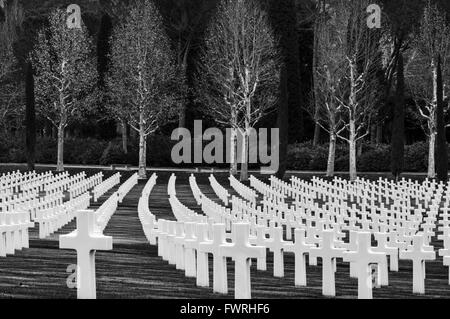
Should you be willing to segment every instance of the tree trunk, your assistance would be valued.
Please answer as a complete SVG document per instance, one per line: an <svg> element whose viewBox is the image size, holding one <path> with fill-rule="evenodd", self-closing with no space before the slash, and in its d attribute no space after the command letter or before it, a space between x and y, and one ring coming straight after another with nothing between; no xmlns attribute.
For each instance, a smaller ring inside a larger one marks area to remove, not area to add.
<svg viewBox="0 0 450 319"><path fill-rule="evenodd" d="M58 131L57 138L58 138L57 143L57 171L60 172L64 171L64 164L63 160L64 150L64 126L61 124L60 124L57 131Z"/></svg>
<svg viewBox="0 0 450 319"><path fill-rule="evenodd" d="M188 64L188 57L190 50L190 46L188 43L188 45L185 49L182 59L179 58L179 63L182 63L182 66L181 66L184 78L187 82L188 74L187 75L188 71L187 72ZM185 128L186 126L186 117L187 107L186 102L187 104L187 99L184 99L179 114L179 128ZM181 45L179 41L178 45L179 55L181 54Z"/></svg>
<svg viewBox="0 0 450 319"><path fill-rule="evenodd" d="M383 126L382 124L378 124L377 126L376 139L376 143L378 144L382 144L383 142Z"/></svg>
<svg viewBox="0 0 450 319"><path fill-rule="evenodd" d="M335 162L336 142L336 136L334 133L330 133L329 153L328 158L327 167L327 171L326 176L329 177L333 177L335 173Z"/></svg>
<svg viewBox="0 0 450 319"><path fill-rule="evenodd" d="M396 99L394 109L393 125L391 141L391 172L397 181L404 169L404 149L405 139L404 135L405 121L405 101L404 92L405 88L404 81L404 65L403 54L400 53L397 65L397 78Z"/></svg>
<svg viewBox="0 0 450 319"><path fill-rule="evenodd" d="M435 152L436 138L436 134L435 132L431 132L429 139L429 145L428 164L428 177L432 179L436 178L435 161Z"/></svg>
<svg viewBox="0 0 450 319"><path fill-rule="evenodd" d="M143 115L141 114L140 124L139 141L140 139L139 146L139 169L138 176L139 174L139 179L145 179L147 178L146 165L146 141L145 130L144 126Z"/></svg>
<svg viewBox="0 0 450 319"><path fill-rule="evenodd" d="M288 79L286 67L283 67L281 72L280 83L280 96L278 105L277 126L279 130L279 167L276 173L277 178L283 179L286 172L287 166L288 140L289 142L289 112L288 95L289 97L288 88ZM271 143L275 143L272 140Z"/></svg>
<svg viewBox="0 0 450 319"><path fill-rule="evenodd" d="M179 115L179 128L185 128L186 126L186 106L183 102L183 106L182 104L181 109Z"/></svg>
<svg viewBox="0 0 450 319"><path fill-rule="evenodd" d="M319 35L319 23L323 23L323 20L316 19L314 22L314 29L313 58L313 81L312 86L313 84L315 115L314 113L315 120L317 120L319 107L318 105L318 101L317 97L319 93L318 92L318 84L317 73L316 71L318 66L319 38L318 33ZM320 142L320 136L321 130L320 126L316 122L314 132L313 142L313 146L318 146Z"/></svg>
<svg viewBox="0 0 450 319"><path fill-rule="evenodd" d="M121 121L122 133L122 147L124 154L128 154L128 127L126 121L122 119Z"/></svg>
<svg viewBox="0 0 450 319"><path fill-rule="evenodd" d="M34 81L32 65L30 61L27 66L26 75L26 84L25 88L26 98L26 151L28 167L29 170L35 170L35 161L36 139L36 123L35 102Z"/></svg>
<svg viewBox="0 0 450 319"><path fill-rule="evenodd" d="M357 155L358 157L362 156L363 152L364 141L361 139L357 144Z"/></svg>
<svg viewBox="0 0 450 319"><path fill-rule="evenodd" d="M444 90L442 74L441 60L439 56L438 58L436 73L436 108L437 130L436 153L436 166L437 176L439 181L447 182L448 178L448 149L446 137L446 133L444 113Z"/></svg>
<svg viewBox="0 0 450 319"><path fill-rule="evenodd" d="M231 129L231 134L230 141L231 139L230 149L230 174L233 175L237 175L238 170L237 155L237 132L235 128Z"/></svg>
<svg viewBox="0 0 450 319"><path fill-rule="evenodd" d="M377 140L377 125L373 124L372 126L371 124L370 133L370 142L372 145L376 144Z"/></svg>
<svg viewBox="0 0 450 319"><path fill-rule="evenodd" d="M244 182L248 180L248 141L249 135L248 137L249 131L248 126L246 123L246 128L244 133L242 147L242 160L241 167L240 182Z"/></svg>
<svg viewBox="0 0 450 319"><path fill-rule="evenodd" d="M350 179L351 181L355 181L357 177L356 160L356 131L355 124L354 120L350 120L350 124L349 145L349 171Z"/></svg>
<svg viewBox="0 0 450 319"><path fill-rule="evenodd" d="M320 143L321 128L320 125L316 124L315 125L313 141L313 146L318 146Z"/></svg>

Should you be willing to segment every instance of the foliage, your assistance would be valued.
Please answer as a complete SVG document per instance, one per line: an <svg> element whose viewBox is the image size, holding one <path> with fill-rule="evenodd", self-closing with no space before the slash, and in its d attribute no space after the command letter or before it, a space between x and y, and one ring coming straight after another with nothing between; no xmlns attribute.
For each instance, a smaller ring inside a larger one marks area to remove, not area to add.
<svg viewBox="0 0 450 319"><path fill-rule="evenodd" d="M111 67L107 81L107 85L111 96L111 111L119 118L125 118L131 127L147 136L154 133L165 123L177 114L179 91L174 55L171 50L169 40L164 29L163 21L155 6L151 1L145 0L130 8L128 19L114 31L111 50Z"/></svg>
<svg viewBox="0 0 450 319"><path fill-rule="evenodd" d="M67 28L66 23L67 16L66 12L60 9L55 9L49 17L49 25L39 32L35 48L31 55L35 69L35 84L37 111L56 127L66 128L70 121L81 116L83 112L87 111L92 104L92 100L97 77L92 42L84 25L81 30Z"/></svg>
<svg viewBox="0 0 450 319"><path fill-rule="evenodd" d="M204 112L214 118L218 123L226 126L244 130L255 126L274 105L276 101L279 82L280 64L280 58L277 44L267 15L258 2L254 0L245 1L229 0L223 0L207 31L200 61L198 65L197 95L205 107Z"/></svg>

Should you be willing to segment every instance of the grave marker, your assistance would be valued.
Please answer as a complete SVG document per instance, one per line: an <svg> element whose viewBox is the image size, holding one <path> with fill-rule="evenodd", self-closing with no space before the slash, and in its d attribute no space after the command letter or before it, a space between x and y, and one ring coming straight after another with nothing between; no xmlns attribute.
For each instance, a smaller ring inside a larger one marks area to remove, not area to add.
<svg viewBox="0 0 450 319"><path fill-rule="evenodd" d="M77 229L71 233L67 235L60 236L59 241L59 245L60 249L73 249L77 251L77 263L79 271L77 273L77 293L78 299L96 299L95 259L95 250L112 250L112 237L101 234L94 231L95 225L94 212L90 210L78 211L77 222Z"/></svg>

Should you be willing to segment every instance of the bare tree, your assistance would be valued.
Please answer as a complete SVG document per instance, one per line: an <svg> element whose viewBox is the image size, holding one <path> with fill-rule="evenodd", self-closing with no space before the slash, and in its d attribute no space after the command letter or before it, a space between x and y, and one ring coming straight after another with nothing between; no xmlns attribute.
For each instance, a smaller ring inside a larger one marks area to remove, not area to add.
<svg viewBox="0 0 450 319"><path fill-rule="evenodd" d="M165 123L178 113L179 104L178 97L179 88L177 84L177 75L174 55L170 48L169 39L164 30L162 18L152 1L140 1L134 6L130 8L128 19L114 31L111 52L111 70L107 81L113 102L110 108L118 117L125 118L132 129L139 133L139 178L146 178L146 142L149 135L153 134Z"/></svg>
<svg viewBox="0 0 450 319"><path fill-rule="evenodd" d="M23 22L24 18L23 10L18 0L14 0L10 5L3 4L5 15L4 21L0 23L0 124L4 125L8 116L20 114L19 101L23 91L23 86L16 83L14 75L18 70L17 62L14 53L14 45L19 36L19 30Z"/></svg>
<svg viewBox="0 0 450 319"><path fill-rule="evenodd" d="M249 149L248 140L251 130L275 104L279 81L281 60L278 46L271 29L266 11L262 9L260 3L254 0L222 0L217 13L213 19L208 31L202 58L199 66L200 84L198 92L205 102L206 112L212 115L218 123L229 126L242 135L243 139L241 162L241 180L246 181L248 177L248 155ZM236 139L233 135L232 149L236 149Z"/></svg>
<svg viewBox="0 0 450 319"><path fill-rule="evenodd" d="M346 50L345 44L342 40L346 38L347 31L343 28L338 28L335 26L344 25L342 18L348 18L335 11L323 12L322 11L322 18L318 19L323 22L316 27L316 66L314 67L315 79L315 96L314 103L310 104L310 112L317 125L324 129L329 135L329 152L327 164L327 176L334 176L334 171L336 144L338 135L342 133L345 127L342 115L343 109L343 104L338 102L345 98L346 88L346 83L345 78L347 69Z"/></svg>
<svg viewBox="0 0 450 319"><path fill-rule="evenodd" d="M450 83L448 83L450 50L450 26L447 21L444 13L434 4L428 2L421 21L420 28L416 35L415 40L412 47L409 51L410 61L407 68L406 75L409 87L412 94L420 116L423 119L422 126L428 138L429 145L428 164L428 178L435 178L436 174L435 158L436 138L438 133L437 120L437 113L438 89L439 85L438 80L438 75L439 71L438 67L440 62L442 72L447 80L443 86L444 92L444 96L448 96L448 90Z"/></svg>
<svg viewBox="0 0 450 319"><path fill-rule="evenodd" d="M64 168L63 156L64 152L64 132L70 122L83 114L92 104L92 99L95 85L97 81L97 76L94 53L94 47L88 33L87 29L83 24L81 28L67 28L67 12L57 8L50 14L48 26L39 31L36 46L31 54L35 71L35 87L37 107L37 112L50 121L58 132L57 170L61 172Z"/></svg>
<svg viewBox="0 0 450 319"><path fill-rule="evenodd" d="M338 134L338 137L346 141L349 146L349 161L350 179L355 180L357 176L356 159L356 143L366 137L370 131L370 122L375 113L379 88L376 81L378 64L381 63L381 56L379 51L380 33L377 29L371 29L367 27L367 19L366 8L370 4L368 0L351 1L341 0L335 0L333 6L336 15L341 16L336 19L337 23L336 28L342 30L337 33L340 39L339 40L345 48L345 55L346 67L344 81L347 81L345 94L337 98L339 104L342 109L342 116L344 123L342 132Z"/></svg>

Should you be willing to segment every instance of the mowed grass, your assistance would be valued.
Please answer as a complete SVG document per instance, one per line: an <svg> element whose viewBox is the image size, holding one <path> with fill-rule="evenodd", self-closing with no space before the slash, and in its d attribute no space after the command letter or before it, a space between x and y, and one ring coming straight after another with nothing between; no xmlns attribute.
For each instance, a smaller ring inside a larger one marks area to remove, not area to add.
<svg viewBox="0 0 450 319"><path fill-rule="evenodd" d="M96 253L97 298L233 298L234 272L232 260L228 261L228 275L229 295L213 294L212 288L197 288L194 278L186 278L183 273L157 256L157 248L149 245L142 230L137 213L137 203L146 181L141 181L128 195L110 221L105 231L105 235L113 236L114 246L112 251ZM0 297L7 298L76 298L76 290L68 288L66 282L70 274L67 270L68 266L76 263L76 255L74 251L58 249L58 236L72 231L75 227L74 221L54 235L44 240L37 239L38 226L31 230L30 248L18 252L13 256L1 259L0 278ZM285 278L273 278L272 254L268 253L268 269L264 272L257 271L255 262L251 268L252 298L323 298L321 291L321 265L307 267L308 287L294 287L294 259L292 254L285 254ZM450 288L448 281L448 268L442 265L442 259L438 257L436 261L427 263L426 296L412 294L412 262L400 261L400 269L398 273L390 273L390 286L374 290L374 298L450 298ZM168 200L167 183L171 172L158 172L158 180L149 200L150 210L159 218L174 219ZM357 298L357 280L349 277L349 264L339 261L336 276L336 288L337 298ZM200 213L201 209L197 206L190 189L188 180L189 174L177 172L177 195L181 202ZM205 195L219 202L208 182L208 174L196 174L199 187ZM219 182L229 188L227 173L215 174ZM92 203L91 209L96 208L116 190L115 188L106 194L96 203ZM17 167L0 167L0 173L25 168ZM98 173L96 169L85 169L88 175ZM123 172L122 182L134 172ZM68 169L71 174L76 174L84 169ZM116 172L107 170L104 172L105 178ZM433 240L437 250L443 244ZM210 279L212 287L212 259L210 265ZM49 169L36 169L39 173ZM299 174L307 179L312 176ZM263 181L265 176L259 176Z"/></svg>

